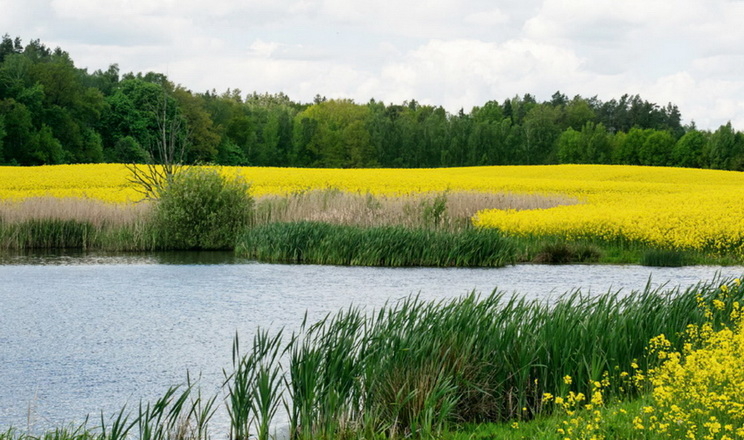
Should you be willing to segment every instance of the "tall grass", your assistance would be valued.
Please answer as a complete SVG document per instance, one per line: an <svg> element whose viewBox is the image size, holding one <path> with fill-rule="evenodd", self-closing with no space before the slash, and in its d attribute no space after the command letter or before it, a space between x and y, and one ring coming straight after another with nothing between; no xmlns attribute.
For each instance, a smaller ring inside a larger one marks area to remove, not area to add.
<svg viewBox="0 0 744 440"><path fill-rule="evenodd" d="M435 227L455 230L470 227L470 218L476 213L484 209L543 209L556 206L578 203L575 199L569 197L499 193L466 192L424 193L392 196L352 193L335 190L315 190L283 196L265 196L257 199L254 220L256 225L278 222L289 222L310 221L369 227L397 225L412 228L430 228Z"/></svg>
<svg viewBox="0 0 744 440"><path fill-rule="evenodd" d="M57 220L73 220L79 222L89 223L97 227L107 226L121 226L130 225L141 221L149 215L152 208L152 203L145 201L133 204L120 204L108 203L92 199L77 198L34 197L16 201L0 201L0 216L7 224L20 223L32 220L52 219Z"/></svg>
<svg viewBox="0 0 744 440"><path fill-rule="evenodd" d="M238 255L270 262L400 267L405 266L468 266L499 267L513 262L515 252L511 241L496 231L468 229L457 232L427 229L411 229L403 227L387 226L365 228L314 222L298 222L294 223L275 223L256 227L246 231L236 247Z"/></svg>
<svg viewBox="0 0 744 440"><path fill-rule="evenodd" d="M646 344L651 337L664 333L677 345L687 324L704 322L705 317L697 308L697 296L715 296L718 283L695 286L684 291L649 289L624 295L617 292L591 298L578 291L567 294L551 304L495 293L483 298L473 294L457 300L435 303L423 302L414 297L384 308L370 316L356 309L345 310L311 326L305 326L296 337L289 369L293 416L292 431L297 438L340 438L349 430L398 436L430 437L450 423L529 419L543 410L542 399L543 392L562 393L570 386L562 379L569 374L573 379L572 390L589 394L592 381L599 381L608 373L615 388L607 391L618 394L627 393L633 387L619 379L621 370L629 368L634 359L647 368ZM741 300L744 293L738 286L729 301Z"/></svg>
<svg viewBox="0 0 744 440"><path fill-rule="evenodd" d="M98 249L122 251L133 250L152 250L156 247L155 236L149 222L152 205L148 203L128 205L116 205L88 199L59 199L51 197L39 197L14 202L8 201L0 202L0 249L7 250L49 249L80 249L85 250Z"/></svg>
<svg viewBox="0 0 744 440"><path fill-rule="evenodd" d="M728 293L716 321L725 320L734 302L743 300L744 288L735 282L716 280L681 290L646 289L625 294L616 291L593 297L574 290L549 303L497 292L481 297L474 293L454 300L427 303L414 296L372 312L350 307L314 323L303 320L299 330L285 340L281 333L258 332L249 351L242 356L237 336L233 348L233 372L226 372L225 399L231 421L230 440L270 439L270 427L282 402L288 410L291 439L398 438L436 438L444 429L465 422L493 422L530 419L552 407L543 403L544 392L563 396L569 391L591 393L593 381L610 380L603 393L629 398L639 391L621 375L636 361L644 371L658 361L648 356L646 346L651 338L662 333L678 348L688 324L701 324L707 319L697 302L719 299L723 282ZM143 440L205 440L216 399L194 399L192 384L181 390L172 388L152 405L142 404L134 417L123 409L94 430L97 440L117 440L134 437ZM55 440L88 439L76 431L61 430ZM33 439L11 430L0 435L0 440ZM569 385L563 378L567 375L573 379Z"/></svg>

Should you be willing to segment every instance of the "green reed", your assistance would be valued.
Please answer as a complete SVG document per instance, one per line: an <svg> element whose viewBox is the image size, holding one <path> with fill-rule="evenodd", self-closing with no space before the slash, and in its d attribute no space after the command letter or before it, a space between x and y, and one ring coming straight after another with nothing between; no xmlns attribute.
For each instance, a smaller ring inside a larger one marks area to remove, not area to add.
<svg viewBox="0 0 744 440"><path fill-rule="evenodd" d="M427 303L412 298L382 309L370 317L353 308L325 319L300 336L302 344L295 347L290 365L294 418L293 431L297 438L337 438L349 430L384 433L389 437L405 436L430 437L450 423L498 421L531 418L542 411L543 392L557 393L569 389L562 377L569 374L573 379L572 390L587 393L591 390L590 382L602 380L606 371L611 381L610 392L620 395L634 392L620 378L621 370L628 370L635 359L645 366L647 340L663 332L676 342L688 324L704 320L696 305L698 295L711 296L717 292L717 284L707 284L681 291L673 290L647 289L625 295L614 293L593 297L575 290L551 304L495 293L484 298L473 295L447 302ZM742 291L739 287L729 301L742 299Z"/></svg>
<svg viewBox="0 0 744 440"><path fill-rule="evenodd" d="M47 249L70 248L84 249L89 248L96 239L97 229L89 222L73 220L47 219L32 219L17 223L10 223L0 222L0 247L6 249L16 249L20 250L31 249Z"/></svg>
<svg viewBox="0 0 744 440"><path fill-rule="evenodd" d="M275 223L256 227L247 231L239 241L235 251L238 255L269 262L300 263L365 266L388 266L392 267L411 266L443 266L497 267L512 263L514 259L514 248L510 240L500 235L497 231L469 229L455 232L442 230L414 229L392 226L373 227L369 228L337 225L315 222L296 222L292 223Z"/></svg>
<svg viewBox="0 0 744 440"><path fill-rule="evenodd" d="M272 336L266 331L259 329L254 338L251 352L241 356L240 351L239 336L235 336L232 356L234 372L230 373L224 372L226 378L225 385L228 395L226 400L228 413L230 417L231 427L230 440L248 440L252 435L252 429L256 429L256 437L260 440L268 440L270 424L282 402L282 389L283 381L282 366L278 363L282 352L282 332Z"/></svg>

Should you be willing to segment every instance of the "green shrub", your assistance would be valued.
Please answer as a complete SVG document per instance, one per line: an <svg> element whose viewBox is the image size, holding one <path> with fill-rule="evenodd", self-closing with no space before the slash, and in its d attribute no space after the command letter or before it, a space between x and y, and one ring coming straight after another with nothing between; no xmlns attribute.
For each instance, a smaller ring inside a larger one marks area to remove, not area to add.
<svg viewBox="0 0 744 440"><path fill-rule="evenodd" d="M533 262L543 264L558 264L587 263L599 261L600 256L600 252L596 247L589 245L568 243L564 242L556 242L554 243L548 243L543 246L538 254L534 257Z"/></svg>
<svg viewBox="0 0 744 440"><path fill-rule="evenodd" d="M156 205L154 222L155 228L161 248L178 249L230 249L234 247L238 234L249 224L253 202L252 197L248 194L249 184L239 178L230 179L220 175L216 169L190 168L176 174L165 187Z"/></svg>

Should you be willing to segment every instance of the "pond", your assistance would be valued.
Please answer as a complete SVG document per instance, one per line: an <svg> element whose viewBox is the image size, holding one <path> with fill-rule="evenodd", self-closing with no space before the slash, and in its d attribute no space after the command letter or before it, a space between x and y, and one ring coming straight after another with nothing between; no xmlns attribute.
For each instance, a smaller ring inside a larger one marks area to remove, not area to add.
<svg viewBox="0 0 744 440"><path fill-rule="evenodd" d="M89 413L95 423L102 411L107 416L116 412L125 404L134 409L141 399L152 400L162 395L169 386L185 382L187 371L194 377L201 375L201 388L210 395L218 392L223 379L223 369L230 366L232 341L237 332L242 341L249 341L256 327L292 330L298 328L305 312L311 322L351 304L372 309L412 294L429 301L457 297L475 290L486 294L495 289L548 300L577 287L592 294L618 290L627 291L641 289L646 285L688 286L717 276L741 276L744 267L715 267L651 268L638 266L520 265L496 269L379 268L260 264L220 253L184 254L112 255L56 255L0 257L0 431L12 426L32 432L82 421ZM225 423L223 414L214 423Z"/></svg>

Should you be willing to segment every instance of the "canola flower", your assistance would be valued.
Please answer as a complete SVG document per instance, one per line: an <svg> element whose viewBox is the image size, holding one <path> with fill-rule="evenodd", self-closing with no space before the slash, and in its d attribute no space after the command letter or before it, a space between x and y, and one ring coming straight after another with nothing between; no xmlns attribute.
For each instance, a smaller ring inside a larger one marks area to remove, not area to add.
<svg viewBox="0 0 744 440"><path fill-rule="evenodd" d="M566 195L576 197L584 203L539 210L518 211L508 210L489 210L478 212L473 221L477 227L496 228L514 235L546 235L564 237L570 239L599 239L609 241L626 240L663 248L742 253L744 249L744 205L740 202L744 196L744 177L741 173L683 169L619 166L558 166L553 174L543 180L536 179L535 184L545 190L553 187Z"/></svg>
<svg viewBox="0 0 744 440"><path fill-rule="evenodd" d="M376 195L400 195L452 191L529 194L566 197L577 202L546 209L522 210L487 210L479 212L473 219L474 226L486 228L497 228L509 234L561 236L570 239L627 240L664 248L743 253L744 246L744 174L726 171L654 167L591 165L556 165L552 166L502 166L426 169L324 169L225 167L221 170L228 175L242 174L250 184L253 196L282 195L328 189ZM123 165L111 164L49 166L28 168L0 167L0 200L15 200L42 196L91 198L114 203L131 203L142 198L128 178L128 172Z"/></svg>
<svg viewBox="0 0 744 440"><path fill-rule="evenodd" d="M649 429L670 438L683 438L711 440L739 439L744 438L744 320L740 303L734 301L728 308L726 300L730 287L723 284L719 297L708 304L700 303L709 321L701 326L690 326L687 331L688 341L680 351L670 350L668 341L661 335L650 342L652 349L663 362L649 377L654 402L653 415L649 417ZM730 323L723 325L718 324L721 315L727 316ZM740 287L740 280L735 280L736 288Z"/></svg>
<svg viewBox="0 0 744 440"><path fill-rule="evenodd" d="M699 298L698 304L708 320L702 325L688 327L686 341L681 350L675 350L665 335L659 335L649 341L649 352L660 360L659 366L646 372L640 371L636 362L631 366L635 374L624 373L619 376L649 389L648 405L643 405L637 413L631 415L623 408L617 409L605 401L604 394L610 383L606 372L602 381L592 383L591 397L571 391L563 397L544 392L542 397L543 405L553 405L556 411L566 416L559 423L556 432L563 440L617 438L618 432L624 432L623 438L725 440L744 439L744 315L741 304L730 300L730 289L741 289L741 280L735 279L731 285L723 284L717 297L708 303Z"/></svg>

